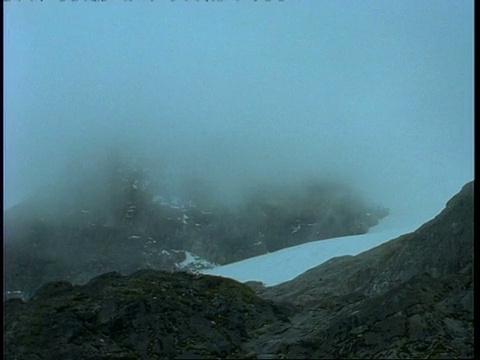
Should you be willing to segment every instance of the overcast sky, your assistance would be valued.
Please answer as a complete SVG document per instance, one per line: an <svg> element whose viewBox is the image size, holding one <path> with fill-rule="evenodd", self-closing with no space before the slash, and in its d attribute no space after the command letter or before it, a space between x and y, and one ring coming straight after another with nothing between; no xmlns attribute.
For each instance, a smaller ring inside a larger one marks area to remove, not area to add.
<svg viewBox="0 0 480 360"><path fill-rule="evenodd" d="M389 1L225 0L221 2L184 0L77 2L76 1L4 1L4 207L11 206L45 184L54 183L73 155L114 140L122 144L133 144L144 151L157 155L182 174L201 174L214 179L219 187L227 191L250 182L328 175L352 181L361 191L390 208L416 206L416 202L426 202L431 191L445 192L448 197L473 176L473 5L471 1Z"/></svg>

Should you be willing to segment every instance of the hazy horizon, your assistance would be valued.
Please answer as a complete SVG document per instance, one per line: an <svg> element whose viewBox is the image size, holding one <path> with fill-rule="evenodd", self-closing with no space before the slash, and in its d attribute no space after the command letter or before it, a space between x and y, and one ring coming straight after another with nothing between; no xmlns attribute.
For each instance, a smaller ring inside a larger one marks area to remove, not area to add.
<svg viewBox="0 0 480 360"><path fill-rule="evenodd" d="M124 2L109 0L102 2L5 2L4 12L4 209L18 203L45 185L61 182L65 169L104 156L98 152L110 144L130 147L158 162L159 171L171 171L176 179L206 178L217 191L228 194L258 182L282 183L319 177L345 181L381 205L401 211L429 202L434 191L446 200L473 177L473 2L403 1L239 1L207 2L182 1Z"/></svg>

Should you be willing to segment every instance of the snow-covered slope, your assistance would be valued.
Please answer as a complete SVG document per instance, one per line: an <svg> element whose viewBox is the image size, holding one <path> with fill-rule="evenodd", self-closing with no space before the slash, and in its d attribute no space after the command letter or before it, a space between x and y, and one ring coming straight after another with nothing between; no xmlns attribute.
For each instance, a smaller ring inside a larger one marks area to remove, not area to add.
<svg viewBox="0 0 480 360"><path fill-rule="evenodd" d="M346 255L355 255L372 248L406 233L415 231L421 225L436 216L444 207L446 202L464 185L459 183L457 189L445 189L440 193L427 192L421 195L428 198L424 207L417 207L408 212L392 212L367 234L317 241L281 250L235 263L202 271L203 273L233 278L241 282L250 281L259 281L270 287L292 279L309 269L318 265L334 257ZM450 196L444 197L444 193L450 191Z"/></svg>

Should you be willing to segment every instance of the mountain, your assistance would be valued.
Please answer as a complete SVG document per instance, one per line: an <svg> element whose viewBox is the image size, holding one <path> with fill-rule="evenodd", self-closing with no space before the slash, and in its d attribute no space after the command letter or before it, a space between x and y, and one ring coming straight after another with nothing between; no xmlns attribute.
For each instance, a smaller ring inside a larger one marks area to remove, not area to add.
<svg viewBox="0 0 480 360"><path fill-rule="evenodd" d="M315 240L365 233L389 213L387 209L369 203L345 185L325 182L309 182L283 187L270 185L248 191L238 204L227 204L217 201L206 190L202 197L197 193L205 188L200 180L189 185L193 190L174 193L165 192L168 187L156 184L145 165L134 159L126 160L111 154L108 161L75 170L57 186L45 188L30 199L6 211L5 216L5 283L4 297L20 295L27 299L43 284L50 281L66 280L76 284L84 284L94 277L106 272L116 271L126 275L145 268L160 270L182 270L189 261L188 268L197 270L226 264ZM190 256L200 260L195 263L189 262Z"/></svg>
<svg viewBox="0 0 480 360"><path fill-rule="evenodd" d="M257 283L242 284L232 279L209 275L151 270L142 270L126 276L113 272L96 277L84 285L73 285L65 281L46 283L30 300L12 299L5 301L6 318L5 327L6 357L28 359L94 359L247 358L270 359L295 358L473 358L473 182L469 182L450 201L440 214L416 230L355 256L344 256L332 259L287 282L269 288Z"/></svg>

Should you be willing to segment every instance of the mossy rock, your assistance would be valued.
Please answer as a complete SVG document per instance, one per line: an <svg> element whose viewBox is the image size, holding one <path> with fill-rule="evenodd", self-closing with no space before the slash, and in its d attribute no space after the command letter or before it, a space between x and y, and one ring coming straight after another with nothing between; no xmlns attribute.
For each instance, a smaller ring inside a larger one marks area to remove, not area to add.
<svg viewBox="0 0 480 360"><path fill-rule="evenodd" d="M63 358L105 358L106 354L112 358L155 359L195 356L202 358L242 358L244 354L243 344L256 330L267 324L279 321L288 321L285 311L271 302L258 297L250 287L227 278L178 272L174 273L151 270L141 270L126 277L114 272L94 278L84 286L73 286L66 282L50 283L44 286L26 303L16 300L7 300L6 339L6 351L9 356L23 358L29 354L34 354L40 358L58 359Z"/></svg>

